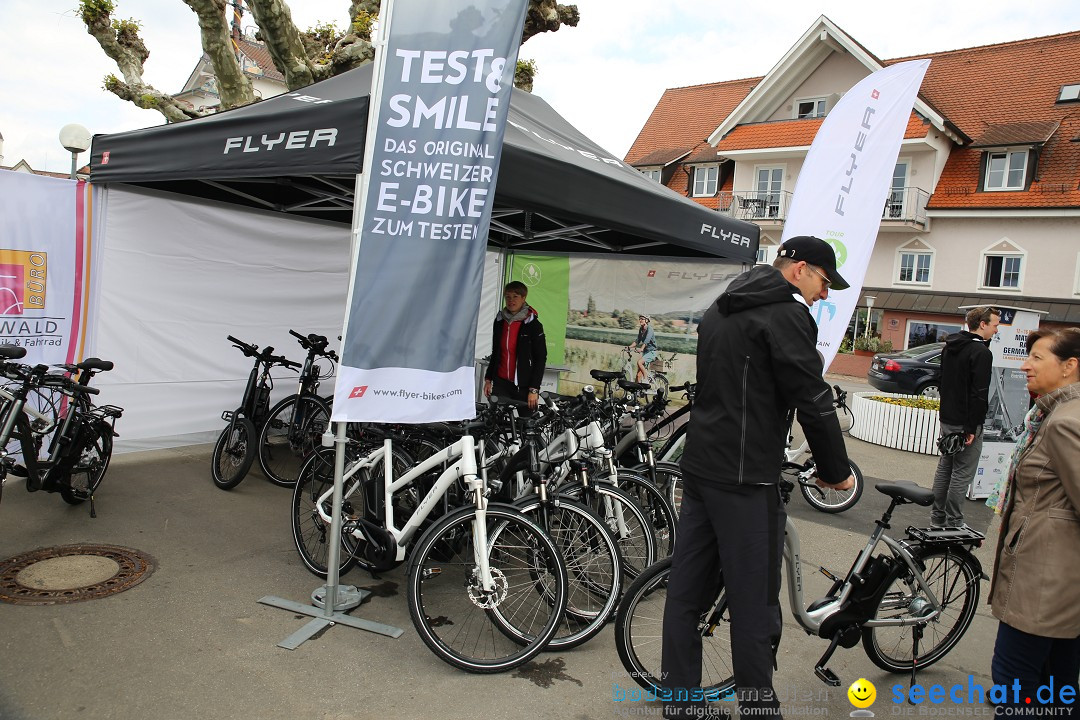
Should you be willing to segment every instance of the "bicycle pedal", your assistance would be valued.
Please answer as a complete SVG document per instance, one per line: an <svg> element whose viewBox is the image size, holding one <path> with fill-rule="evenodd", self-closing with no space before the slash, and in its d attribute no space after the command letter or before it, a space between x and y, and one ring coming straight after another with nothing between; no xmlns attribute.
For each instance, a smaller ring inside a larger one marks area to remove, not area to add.
<svg viewBox="0 0 1080 720"><path fill-rule="evenodd" d="M838 687L842 684L840 680L828 667L817 666L815 669L815 674L818 678L829 686Z"/></svg>

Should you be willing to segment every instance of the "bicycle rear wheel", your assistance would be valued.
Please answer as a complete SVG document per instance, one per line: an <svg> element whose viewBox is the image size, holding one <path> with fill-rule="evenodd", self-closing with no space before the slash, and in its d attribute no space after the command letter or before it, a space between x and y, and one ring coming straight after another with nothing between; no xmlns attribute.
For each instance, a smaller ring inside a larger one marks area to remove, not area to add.
<svg viewBox="0 0 1080 720"><path fill-rule="evenodd" d="M980 589L979 574L966 552L950 548L932 548L918 553L917 557L924 566L922 572L927 585L942 605L940 615L932 621L919 623L924 633L919 644L917 666L922 669L941 659L958 643L972 622L979 599ZM864 650L871 661L880 668L895 673L911 672L913 656L912 628L920 616L932 610L924 590L918 585L909 569L901 563L893 572L890 584L873 619L908 619L907 626L864 627L862 639Z"/></svg>
<svg viewBox="0 0 1080 720"><path fill-rule="evenodd" d="M853 461L849 460L850 471L855 481L853 487L847 490L839 490L831 488L822 488L813 483L809 485L799 482L800 491L808 503L819 511L832 514L842 512L851 508L857 503L863 492L864 483L862 471ZM816 476L816 468L811 480Z"/></svg>
<svg viewBox="0 0 1080 720"><path fill-rule="evenodd" d="M248 418L238 417L225 428L218 438L213 451L211 468L213 481L218 488L228 490L235 488L246 476L255 458L257 433L253 424Z"/></svg>
<svg viewBox="0 0 1080 720"><path fill-rule="evenodd" d="M295 545L306 568L315 575L324 578L328 575L330 531L330 523L324 520L320 511L320 499L333 487L335 450L320 448L309 456L300 469L298 481L293 490L291 520L292 533ZM343 575L359 563L365 569L370 566L362 557L361 543L352 536L343 532L340 539L339 574ZM366 500L361 490L342 497L342 513L343 529L347 520L360 517L367 511ZM328 517L332 511L332 496L324 500L321 509Z"/></svg>
<svg viewBox="0 0 1080 720"><path fill-rule="evenodd" d="M478 520L476 507L466 507L449 514L422 534L414 549L407 576L409 612L421 639L442 661L471 673L503 672L525 664L544 648L558 630L567 603L567 574L555 543L538 525L513 507L491 503L486 510L487 548L475 548L474 525ZM479 552L486 554L495 586L493 591L484 591L476 560Z"/></svg>
<svg viewBox="0 0 1080 720"><path fill-rule="evenodd" d="M548 644L553 648L570 648L582 644L597 634L614 612L622 589L622 563L616 543L605 525L589 508L567 497L560 497L557 502L544 507L536 496L518 502L513 505L546 531L554 541L566 565L568 581L568 598L566 611L561 619L558 630ZM505 629L512 634L518 634L512 626Z"/></svg>
<svg viewBox="0 0 1080 720"><path fill-rule="evenodd" d="M100 421L94 424L91 429L84 431L93 433L93 439L84 446L76 463L69 473L67 482L61 482L59 488L60 495L65 502L72 505L80 504L93 495L101 483L110 463L113 446L113 428L108 422Z"/></svg>
<svg viewBox="0 0 1080 720"><path fill-rule="evenodd" d="M671 569L671 559L667 558L655 564L633 582L624 595L617 612L615 628L616 648L625 669L641 687L656 692L660 692L664 608L667 601L667 584ZM717 601L712 609L703 614L698 627L702 640L702 663L701 686L708 700L717 700L734 689L734 681L731 654L730 619L722 577L718 578Z"/></svg>
<svg viewBox="0 0 1080 720"><path fill-rule="evenodd" d="M320 446L322 436L329 426L330 409L321 398L313 396L292 396L284 399L273 408L260 432L258 457L260 466L265 476L273 483L280 486L291 487L296 484L302 462L314 448Z"/></svg>

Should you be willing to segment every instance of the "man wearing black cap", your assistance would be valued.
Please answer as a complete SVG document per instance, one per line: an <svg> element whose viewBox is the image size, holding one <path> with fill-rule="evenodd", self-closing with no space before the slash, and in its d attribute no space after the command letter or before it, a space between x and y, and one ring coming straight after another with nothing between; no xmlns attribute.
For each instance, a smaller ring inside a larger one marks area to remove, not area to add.
<svg viewBox="0 0 1080 720"><path fill-rule="evenodd" d="M739 704L744 714L780 717L779 703L772 686L772 674L782 626L779 605L780 571L786 513L778 491L789 410L794 408L817 464L819 484L847 490L853 485L843 440L817 348L817 326L808 309L813 303L849 285L837 271L834 250L820 238L799 235L782 244L773 266L757 266L736 278L706 312L700 323L697 360L697 394L681 465L685 480L679 531L673 557L663 624L662 681L673 701L665 702L665 717L700 717L709 710L701 700L702 642L697 619L715 597L715 585L707 580L723 574L729 608L733 672Z"/></svg>

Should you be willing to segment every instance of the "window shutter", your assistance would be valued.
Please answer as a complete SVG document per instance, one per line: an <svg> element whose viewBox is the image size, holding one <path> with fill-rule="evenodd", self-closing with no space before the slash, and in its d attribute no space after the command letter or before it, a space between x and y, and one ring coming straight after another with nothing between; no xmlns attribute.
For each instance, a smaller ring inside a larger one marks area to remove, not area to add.
<svg viewBox="0 0 1080 720"><path fill-rule="evenodd" d="M694 189L694 173L695 169L694 166L687 166L686 170L688 179L686 193L687 197L692 197Z"/></svg>

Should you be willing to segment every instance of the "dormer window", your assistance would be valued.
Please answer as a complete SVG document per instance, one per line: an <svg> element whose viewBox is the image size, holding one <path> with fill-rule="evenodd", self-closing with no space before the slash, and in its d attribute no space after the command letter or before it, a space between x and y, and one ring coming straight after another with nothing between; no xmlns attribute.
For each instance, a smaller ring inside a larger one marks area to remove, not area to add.
<svg viewBox="0 0 1080 720"><path fill-rule="evenodd" d="M1070 84L1061 86L1057 103L1074 102L1080 101L1080 84Z"/></svg>
<svg viewBox="0 0 1080 720"><path fill-rule="evenodd" d="M989 191L1008 191L1023 190L1026 186L1029 152L1026 148L989 151L986 154L984 190Z"/></svg>
<svg viewBox="0 0 1080 720"><path fill-rule="evenodd" d="M824 117L826 114L827 98L822 97L818 98L809 98L796 101L796 116L798 119Z"/></svg>
<svg viewBox="0 0 1080 720"><path fill-rule="evenodd" d="M719 164L713 164L711 165L703 165L695 167L693 171L693 197L700 197L715 196L718 188Z"/></svg>
<svg viewBox="0 0 1080 720"><path fill-rule="evenodd" d="M662 168L644 168L639 171L648 178L657 182L661 182Z"/></svg>

